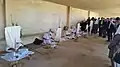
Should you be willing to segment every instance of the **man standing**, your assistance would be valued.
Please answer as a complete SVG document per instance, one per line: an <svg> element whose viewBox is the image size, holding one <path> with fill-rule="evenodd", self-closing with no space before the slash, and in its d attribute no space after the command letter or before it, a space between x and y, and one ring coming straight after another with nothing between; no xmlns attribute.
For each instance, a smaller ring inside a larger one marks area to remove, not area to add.
<svg viewBox="0 0 120 67"><path fill-rule="evenodd" d="M90 22L90 27L89 25L90 29L90 35L92 35L93 31L93 26L94 22L94 18L93 16Z"/></svg>
<svg viewBox="0 0 120 67"><path fill-rule="evenodd" d="M112 19L110 19L109 23L108 21L108 26L107 31L108 41L107 39L108 42L112 40L114 31L115 31L115 27Z"/></svg>
<svg viewBox="0 0 120 67"><path fill-rule="evenodd" d="M101 37L103 34L103 25L104 21L103 16L99 22L99 36Z"/></svg>
<svg viewBox="0 0 120 67"><path fill-rule="evenodd" d="M94 19L93 31L95 37L96 37L98 30L99 24L98 26L99 22L99 17L98 19Z"/></svg>
<svg viewBox="0 0 120 67"><path fill-rule="evenodd" d="M90 33L90 24L91 20L89 16L87 20L88 28L88 33Z"/></svg>

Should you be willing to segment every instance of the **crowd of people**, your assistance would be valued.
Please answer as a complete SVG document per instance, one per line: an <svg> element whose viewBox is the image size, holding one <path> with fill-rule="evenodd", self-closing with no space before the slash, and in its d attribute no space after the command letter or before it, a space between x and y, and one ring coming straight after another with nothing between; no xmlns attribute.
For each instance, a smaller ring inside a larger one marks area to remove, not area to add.
<svg viewBox="0 0 120 67"><path fill-rule="evenodd" d="M86 31L85 25L86 27L88 25L87 31L88 29L88 34L92 35L92 34L96 36L98 33L100 38L101 37L106 38L107 36L107 42L110 42L109 46L108 44L109 53L108 57L110 58L111 62L111 67L120 67L120 18L118 17L116 18L99 18L95 19L97 18L91 18L93 19L88 18L87 21L84 22L80 25L82 26L81 29L83 28L83 31L87 32Z"/></svg>
<svg viewBox="0 0 120 67"><path fill-rule="evenodd" d="M84 20L80 22L76 23L76 24L69 27L66 26L62 28L60 27L59 26L58 30L59 28L58 33L53 32L51 29L43 35L43 43L46 44L51 44L52 47L55 47L56 46L56 36L54 35L58 34L57 37L59 37L57 40L60 41L66 40L73 39L76 41L79 37L83 36L83 37L87 38L88 34L90 36L98 37L107 38L107 42L110 42L109 46L108 44L109 53L109 57L111 61L111 66L114 67L120 67L120 44L119 46L120 42L120 19L119 17L115 18L97 18L91 17L93 18L89 18L86 20Z"/></svg>
<svg viewBox="0 0 120 67"><path fill-rule="evenodd" d="M94 35L95 37L98 33L100 38L101 37L106 38L107 36L107 40L109 43L112 39L118 27L120 22L120 18L119 17L115 18L102 18L104 17L100 18L96 18L92 17L91 19L89 18L85 21L79 22L81 26L81 30L88 33L90 35ZM89 28L86 28L87 27Z"/></svg>
<svg viewBox="0 0 120 67"><path fill-rule="evenodd" d="M107 38L107 42L110 42L109 46L108 44L109 53L108 57L110 58L111 62L111 67L120 67L120 19L119 17L113 18L102 18L104 17L100 18L96 18L92 17L93 18L89 18L85 21L86 20L77 23L74 28L74 26L70 26L72 27L70 29L66 27L65 27L64 31L67 32L65 36L64 34L64 37L68 36L67 37L69 40L71 36L72 39L77 39L81 36L87 37L87 35L91 35L90 36L92 35L96 37L98 36L103 38Z"/></svg>
<svg viewBox="0 0 120 67"><path fill-rule="evenodd" d="M110 42L113 38L115 34L115 32L116 32L118 27L120 23L120 18L119 17L115 18L102 18L104 17L100 18L96 18L92 17L93 18L89 18L86 20L84 20L75 24L75 25L70 26L70 28L66 26L65 26L62 28L60 29L62 29L60 34L59 35L60 39L66 39L64 40L71 39L76 39L81 36L83 36L87 38L87 35L91 35L90 36L92 35L96 37L99 36L100 37L107 38L107 42ZM47 32L47 36L46 34L42 37L44 37L43 40L47 38L46 35L47 37L49 33L50 38L54 39L53 38L53 35L51 38L51 36L53 33L52 34L50 33L54 31L49 30L51 31Z"/></svg>

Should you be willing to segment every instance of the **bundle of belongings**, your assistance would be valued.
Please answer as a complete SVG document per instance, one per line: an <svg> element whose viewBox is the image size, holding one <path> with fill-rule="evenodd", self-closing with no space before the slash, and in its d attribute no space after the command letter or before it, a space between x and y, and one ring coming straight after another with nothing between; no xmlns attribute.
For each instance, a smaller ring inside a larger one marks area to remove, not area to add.
<svg viewBox="0 0 120 67"><path fill-rule="evenodd" d="M5 30L5 37L7 46L6 49L7 53L4 54L0 56L1 58L7 61L11 62L15 62L27 57L31 56L31 55L35 53L31 51L27 48L25 47L24 46L20 38L20 34L21 28L20 26L12 26L10 27L6 27ZM14 64L14 65L18 65L16 64L18 63Z"/></svg>

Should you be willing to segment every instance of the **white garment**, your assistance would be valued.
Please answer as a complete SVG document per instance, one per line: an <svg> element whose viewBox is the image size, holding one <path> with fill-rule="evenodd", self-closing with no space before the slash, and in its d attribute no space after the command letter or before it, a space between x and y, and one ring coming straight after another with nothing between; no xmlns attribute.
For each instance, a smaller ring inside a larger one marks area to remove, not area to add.
<svg viewBox="0 0 120 67"><path fill-rule="evenodd" d="M24 46L20 43L22 42L20 36L21 27L19 26L14 26L10 27L6 27L5 30L5 37L7 45L7 49L12 48L16 49L17 50L20 46Z"/></svg>
<svg viewBox="0 0 120 67"><path fill-rule="evenodd" d="M76 33L79 34L80 32L80 22L79 24L78 22L77 27Z"/></svg>
<svg viewBox="0 0 120 67"><path fill-rule="evenodd" d="M62 33L62 28L58 28L56 32L55 40L58 41L62 40L61 39L62 34L61 36Z"/></svg>
<svg viewBox="0 0 120 67"><path fill-rule="evenodd" d="M88 30L88 26L89 28L88 23L86 26L86 30Z"/></svg>
<svg viewBox="0 0 120 67"><path fill-rule="evenodd" d="M98 24L99 22L99 20L96 20L94 24Z"/></svg>
<svg viewBox="0 0 120 67"><path fill-rule="evenodd" d="M115 34L116 36L116 34L120 34L120 24Z"/></svg>
<svg viewBox="0 0 120 67"><path fill-rule="evenodd" d="M114 63L114 67L120 67L120 64L119 64L115 62Z"/></svg>
<svg viewBox="0 0 120 67"><path fill-rule="evenodd" d="M93 21L91 19L90 26L90 34L91 34L93 26Z"/></svg>
<svg viewBox="0 0 120 67"><path fill-rule="evenodd" d="M70 30L69 28L70 38L70 39L75 38L75 35L76 29L72 28Z"/></svg>
<svg viewBox="0 0 120 67"><path fill-rule="evenodd" d="M51 44L52 42L51 37L49 33L50 32L48 32L44 34L43 37L44 39L43 40L44 44Z"/></svg>

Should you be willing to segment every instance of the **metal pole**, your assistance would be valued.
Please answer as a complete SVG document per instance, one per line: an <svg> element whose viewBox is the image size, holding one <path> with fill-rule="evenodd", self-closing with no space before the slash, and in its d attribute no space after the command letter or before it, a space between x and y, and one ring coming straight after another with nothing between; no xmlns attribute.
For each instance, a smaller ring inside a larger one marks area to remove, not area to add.
<svg viewBox="0 0 120 67"><path fill-rule="evenodd" d="M88 17L90 17L90 9L88 12Z"/></svg>

